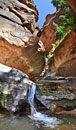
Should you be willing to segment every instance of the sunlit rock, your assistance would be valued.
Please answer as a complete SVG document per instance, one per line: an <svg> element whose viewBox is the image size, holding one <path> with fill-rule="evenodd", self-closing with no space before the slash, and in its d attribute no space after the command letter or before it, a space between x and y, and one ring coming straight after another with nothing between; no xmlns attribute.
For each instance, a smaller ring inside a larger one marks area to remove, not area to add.
<svg viewBox="0 0 76 130"><path fill-rule="evenodd" d="M0 63L4 64L8 66L13 67L22 71L27 74L30 78L31 79L35 81L40 75L41 71L42 72L44 65L44 55L43 53L38 51L38 46L39 48L38 41L37 33L35 33L37 25L38 16L38 12L32 0L31 1L27 0L23 1L24 0L12 0L14 1L8 0L0 0Z"/></svg>

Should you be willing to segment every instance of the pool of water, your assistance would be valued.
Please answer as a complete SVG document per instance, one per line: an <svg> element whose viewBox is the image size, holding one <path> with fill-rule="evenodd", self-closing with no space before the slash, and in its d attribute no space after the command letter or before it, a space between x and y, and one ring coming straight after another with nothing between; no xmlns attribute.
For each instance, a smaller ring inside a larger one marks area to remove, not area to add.
<svg viewBox="0 0 76 130"><path fill-rule="evenodd" d="M37 112L34 106L34 96L36 88L36 86L34 85L32 85L31 90L30 88L28 99L29 103L33 109L32 111L32 115L24 116L18 116L4 117L8 115L9 114L5 115L0 114L0 130L76 130L76 116L70 116L72 115L66 116L63 115L59 116L55 116L57 117L50 115L52 116L48 116L39 112ZM4 69L4 66L0 65L2 66L2 72L3 70L6 71L7 69ZM9 67L8 70L9 71Z"/></svg>
<svg viewBox="0 0 76 130"><path fill-rule="evenodd" d="M59 119L55 117L49 117L45 115L40 113L37 113L33 116L20 116L14 117L16 116L6 117L0 117L0 130L76 130L76 124L75 126L76 122L76 118L70 117L70 115L67 119L67 117L63 117L62 120L60 116L60 119Z"/></svg>

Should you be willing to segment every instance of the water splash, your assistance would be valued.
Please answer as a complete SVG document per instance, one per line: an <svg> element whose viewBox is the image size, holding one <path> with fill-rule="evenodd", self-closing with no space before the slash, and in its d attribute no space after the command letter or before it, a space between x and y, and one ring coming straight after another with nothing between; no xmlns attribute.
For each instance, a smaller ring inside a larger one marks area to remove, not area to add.
<svg viewBox="0 0 76 130"><path fill-rule="evenodd" d="M37 112L33 115L29 115L29 118L33 120L34 120L34 122L36 125L37 126L40 128L42 126L43 127L47 127L48 129L48 127L53 129L54 128L58 126L60 124L61 124L62 121L58 119L55 117L49 117L46 115L39 112Z"/></svg>
<svg viewBox="0 0 76 130"><path fill-rule="evenodd" d="M30 89L28 99L28 101L31 106L31 115L29 115L29 118L35 121L33 122L35 123L37 127L41 127L41 125L45 127L55 128L56 126L62 122L62 121L58 119L55 117L49 117L46 115L36 111L34 103L34 97L36 89L36 85L34 83Z"/></svg>

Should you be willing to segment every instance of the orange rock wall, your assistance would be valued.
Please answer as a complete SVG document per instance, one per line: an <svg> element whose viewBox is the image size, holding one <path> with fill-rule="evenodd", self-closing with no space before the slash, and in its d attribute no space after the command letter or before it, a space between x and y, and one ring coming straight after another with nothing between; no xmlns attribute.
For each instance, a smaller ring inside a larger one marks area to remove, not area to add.
<svg viewBox="0 0 76 130"><path fill-rule="evenodd" d="M64 40L60 46L56 49L54 53L54 57L50 64L51 68L51 72L56 72L56 75L65 76L76 76L76 31L72 31ZM40 39L43 43L45 48L45 52L48 54L50 51L52 47L52 43L55 43L56 41L55 30L53 24L53 22L58 23L56 24L60 25L59 20L59 16L62 15L60 14L65 15L65 12L61 11L57 13L52 15L48 15L46 18L46 20L44 24L44 26ZM74 13L76 14L76 1L74 0L67 0L68 3L71 7ZM45 26L46 25L48 26Z"/></svg>
<svg viewBox="0 0 76 130"><path fill-rule="evenodd" d="M52 43L55 43L56 42L55 31L53 24L53 22L54 22L59 25L60 24L59 21L59 16L61 15L65 15L65 12L61 11L59 12L56 14L49 15L51 14L47 15L46 20L44 24L44 26L40 39L40 41L42 41L44 45L45 51L48 55L49 52L52 48ZM49 24L48 25L48 23L49 23Z"/></svg>
<svg viewBox="0 0 76 130"><path fill-rule="evenodd" d="M54 64L54 69L52 69L52 71L56 71L56 75L65 76L76 76L76 33L75 32L71 32L66 38L63 42L56 50L54 54L54 60L53 64L54 62L53 66Z"/></svg>

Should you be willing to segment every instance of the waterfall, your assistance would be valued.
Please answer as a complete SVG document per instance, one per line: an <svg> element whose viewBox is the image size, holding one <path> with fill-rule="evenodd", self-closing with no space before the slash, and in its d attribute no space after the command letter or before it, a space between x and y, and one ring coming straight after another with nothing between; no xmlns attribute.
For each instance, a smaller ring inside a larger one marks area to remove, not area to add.
<svg viewBox="0 0 76 130"><path fill-rule="evenodd" d="M29 115L29 118L35 121L36 121L36 125L39 127L42 125L46 127L54 128L59 124L61 123L61 120L60 120L55 117L49 117L46 115L36 111L36 109L34 103L34 97L36 89L36 85L34 84L33 83L29 91L28 101L31 107L31 115ZM35 123L35 122L34 121L34 123Z"/></svg>
<svg viewBox="0 0 76 130"><path fill-rule="evenodd" d="M31 114L37 113L36 112L36 110L34 104L34 97L36 89L36 85L34 84L32 84L32 86L29 91L28 101L31 107Z"/></svg>

